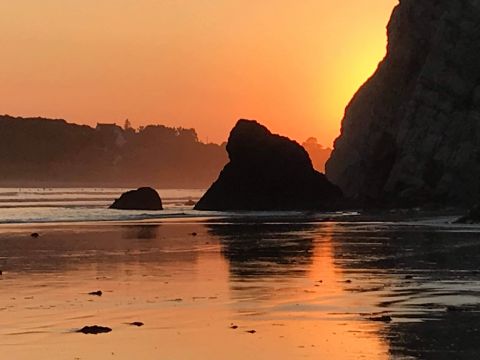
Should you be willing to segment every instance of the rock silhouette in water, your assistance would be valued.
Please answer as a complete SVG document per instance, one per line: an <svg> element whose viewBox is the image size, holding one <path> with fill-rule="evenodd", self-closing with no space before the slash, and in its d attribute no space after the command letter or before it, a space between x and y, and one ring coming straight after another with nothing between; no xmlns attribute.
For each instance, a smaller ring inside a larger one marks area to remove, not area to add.
<svg viewBox="0 0 480 360"><path fill-rule="evenodd" d="M136 190L128 191L122 194L120 198L116 199L110 208L114 209L129 210L163 210L162 202L160 197L156 190L148 187L143 187Z"/></svg>
<svg viewBox="0 0 480 360"><path fill-rule="evenodd" d="M459 204L479 202L480 194L480 63L478 59L480 52L480 2L472 0L402 0L393 12L388 28L388 43L387 54L375 73L360 89L347 107L340 136L335 142L334 151L326 166L326 172L328 179L341 187L346 196L383 203L402 204L421 204L427 202Z"/></svg>
<svg viewBox="0 0 480 360"><path fill-rule="evenodd" d="M341 191L327 180L324 175L314 170L310 159L305 149L295 142L285 137L273 134L265 127L255 121L247 120L239 120L231 132L228 140L227 149L230 161L221 172L217 180L195 206L196 210L291 210L314 209L333 209L342 196Z"/></svg>

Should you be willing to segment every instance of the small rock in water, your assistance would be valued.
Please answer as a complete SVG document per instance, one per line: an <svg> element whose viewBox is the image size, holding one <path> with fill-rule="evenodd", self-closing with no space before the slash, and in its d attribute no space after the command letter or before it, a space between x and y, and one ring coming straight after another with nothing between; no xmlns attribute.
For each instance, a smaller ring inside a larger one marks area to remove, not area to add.
<svg viewBox="0 0 480 360"><path fill-rule="evenodd" d="M144 325L144 323L142 322L137 321L129 323L129 325L134 326L140 327Z"/></svg>
<svg viewBox="0 0 480 360"><path fill-rule="evenodd" d="M383 322L391 322L392 320L392 318L391 317L387 315L382 315L384 316L371 317L368 319L372 321Z"/></svg>
<svg viewBox="0 0 480 360"><path fill-rule="evenodd" d="M90 292L89 291L88 295L97 296L102 296L102 294L103 294L101 290L96 291Z"/></svg>
<svg viewBox="0 0 480 360"><path fill-rule="evenodd" d="M251 334L255 334L256 332L256 330L247 330L246 332Z"/></svg>
<svg viewBox="0 0 480 360"><path fill-rule="evenodd" d="M91 334L108 333L112 331L112 329L108 327L107 327L95 325L91 326L84 326L82 329L78 330L77 331L77 332L85 334Z"/></svg>
<svg viewBox="0 0 480 360"><path fill-rule="evenodd" d="M31 234L31 237L36 238L38 238L40 236L39 233L35 232Z"/></svg>
<svg viewBox="0 0 480 360"><path fill-rule="evenodd" d="M150 187L142 187L135 190L131 190L124 193L117 199L114 202L110 207L111 209L128 210L163 210L162 201L157 191Z"/></svg>

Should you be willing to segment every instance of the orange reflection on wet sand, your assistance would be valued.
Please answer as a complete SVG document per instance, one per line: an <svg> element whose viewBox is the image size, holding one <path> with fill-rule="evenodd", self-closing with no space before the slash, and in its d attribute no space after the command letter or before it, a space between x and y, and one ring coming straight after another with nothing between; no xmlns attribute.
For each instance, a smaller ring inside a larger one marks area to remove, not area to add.
<svg viewBox="0 0 480 360"><path fill-rule="evenodd" d="M329 229L304 228L291 232L260 228L233 230L226 225L219 230L215 225L170 223L161 225L95 226L60 226L43 228L39 239L31 239L28 232L5 230L0 236L0 259L4 272L0 285L0 343L3 358L10 359L203 359L294 359L301 358L352 359L388 359L388 346L379 335L382 324L369 322L351 314L350 308L363 308L362 297L345 291L345 279L340 269L336 266ZM112 327L113 331L107 334L85 335L73 332L85 325L95 324ZM102 296L87 295L93 290L102 290ZM127 325L134 321L144 322L142 327Z"/></svg>

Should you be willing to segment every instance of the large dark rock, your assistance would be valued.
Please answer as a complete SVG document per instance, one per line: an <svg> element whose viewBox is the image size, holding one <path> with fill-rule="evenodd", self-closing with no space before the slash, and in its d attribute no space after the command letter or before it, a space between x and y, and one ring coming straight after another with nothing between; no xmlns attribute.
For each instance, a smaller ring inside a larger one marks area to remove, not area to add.
<svg viewBox="0 0 480 360"><path fill-rule="evenodd" d="M382 203L422 204L426 202L458 204L479 202L480 193L480 2L472 0L402 0L394 11L388 27L388 41L387 54L375 73L360 89L347 107L340 136L335 142L334 151L326 166L327 177L334 183L340 186L346 196Z"/></svg>
<svg viewBox="0 0 480 360"><path fill-rule="evenodd" d="M290 210L313 209L333 209L342 196L341 191L327 180L324 175L314 170L310 159L305 149L295 142L285 137L273 134L265 127L255 121L245 120L240 120L231 131L227 146L230 162L225 166L217 180L195 206L196 210Z"/></svg>
<svg viewBox="0 0 480 360"><path fill-rule="evenodd" d="M148 187L141 187L140 189L128 191L122 194L120 198L116 199L110 207L111 209L132 210L163 210L162 202L160 197L156 190Z"/></svg>

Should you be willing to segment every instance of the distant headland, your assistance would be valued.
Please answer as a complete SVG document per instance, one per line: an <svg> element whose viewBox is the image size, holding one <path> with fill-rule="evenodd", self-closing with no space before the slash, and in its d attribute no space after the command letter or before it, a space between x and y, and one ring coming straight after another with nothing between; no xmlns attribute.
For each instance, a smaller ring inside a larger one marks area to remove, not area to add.
<svg viewBox="0 0 480 360"><path fill-rule="evenodd" d="M224 144L208 144L200 142L194 129L174 128L161 125L150 125L134 130L127 120L123 127L113 124L98 123L95 128L88 126L69 123L64 120L57 120L41 118L22 118L5 115L0 117L0 167L2 171L0 186L7 187L53 187L57 186L134 187L146 184L160 188L204 188L210 185L227 160Z"/></svg>

